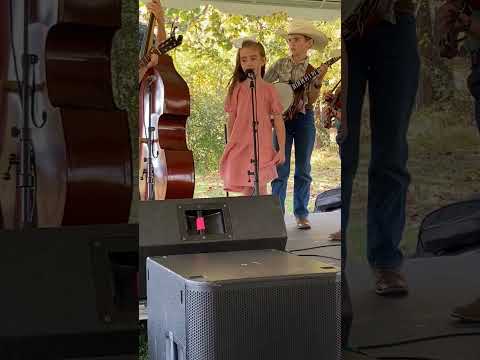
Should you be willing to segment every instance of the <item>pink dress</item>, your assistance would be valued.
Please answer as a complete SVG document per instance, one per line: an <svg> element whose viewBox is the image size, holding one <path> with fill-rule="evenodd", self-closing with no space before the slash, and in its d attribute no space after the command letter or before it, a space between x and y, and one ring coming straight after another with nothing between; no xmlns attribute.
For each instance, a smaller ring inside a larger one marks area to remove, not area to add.
<svg viewBox="0 0 480 360"><path fill-rule="evenodd" d="M248 171L254 171L254 167L251 161L254 155L252 124L252 107L250 81L246 80L235 87L231 97L226 99L225 110L233 121L232 130L220 162L220 175L224 182L224 190L234 192L243 192L254 187L254 178L248 176ZM276 91L272 85L261 79L257 79L257 107L259 160L259 185L267 184L278 177L274 160L276 153L273 147L273 128L271 115L278 115L282 113L283 109Z"/></svg>

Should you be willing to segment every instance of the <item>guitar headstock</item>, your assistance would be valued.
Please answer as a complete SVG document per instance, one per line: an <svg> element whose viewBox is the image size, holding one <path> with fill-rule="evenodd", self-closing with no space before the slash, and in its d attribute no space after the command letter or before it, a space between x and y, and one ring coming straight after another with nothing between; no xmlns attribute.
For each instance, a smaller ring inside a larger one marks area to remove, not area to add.
<svg viewBox="0 0 480 360"><path fill-rule="evenodd" d="M329 67L336 63L337 61L341 59L341 56L336 56L338 57L334 57L330 59L325 62L325 65Z"/></svg>

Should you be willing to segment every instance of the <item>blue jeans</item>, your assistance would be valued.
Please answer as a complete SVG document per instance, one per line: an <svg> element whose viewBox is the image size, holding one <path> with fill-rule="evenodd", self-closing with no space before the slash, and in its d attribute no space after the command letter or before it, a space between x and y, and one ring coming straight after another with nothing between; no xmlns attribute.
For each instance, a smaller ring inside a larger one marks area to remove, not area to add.
<svg viewBox="0 0 480 360"><path fill-rule="evenodd" d="M285 163L277 168L278 178L272 181L272 195L278 196L284 212L285 212L285 201L289 175L290 175L290 165L292 145L295 143L295 163L294 186L294 215L300 218L305 218L309 215L308 204L310 198L311 172L311 165L310 163L315 141L316 131L313 111L307 111L306 114L298 113L293 120L285 122L286 133L285 150ZM275 133L273 141L275 149L279 149L278 143Z"/></svg>
<svg viewBox="0 0 480 360"><path fill-rule="evenodd" d="M471 73L468 78L468 84L469 90L475 101L475 107L474 112L475 118L477 125L478 130L480 131L480 63L472 64Z"/></svg>
<svg viewBox="0 0 480 360"><path fill-rule="evenodd" d="M346 49L348 56L348 85L346 107L346 117L348 133L341 147L342 177L342 267L345 266L347 254L346 231L348 224L353 182L359 162L359 147L361 114L367 82L369 90L371 139L371 158L368 175L367 256L370 267L380 269L399 269L403 260L403 255L399 247L405 224L406 197L410 179L407 169L408 151L407 132L418 86L420 64L417 43L415 18L410 15L397 15L397 24L382 22L362 40L353 40L346 43Z"/></svg>

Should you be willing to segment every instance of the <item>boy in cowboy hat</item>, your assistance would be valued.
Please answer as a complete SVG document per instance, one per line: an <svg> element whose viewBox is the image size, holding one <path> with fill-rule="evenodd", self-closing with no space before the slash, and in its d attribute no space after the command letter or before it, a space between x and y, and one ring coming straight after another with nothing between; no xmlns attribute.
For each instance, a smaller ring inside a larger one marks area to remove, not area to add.
<svg viewBox="0 0 480 360"><path fill-rule="evenodd" d="M290 162L292 146L295 142L295 167L294 190L294 211L297 221L297 229L310 229L311 225L308 220L308 203L310 198L311 170L310 160L314 145L316 132L314 118L313 106L320 93L321 82L327 70L327 66L323 66L321 73L316 78L306 85L303 102L305 105L297 112L292 120L285 123L286 130L285 163L277 168L278 178L272 182L272 194L278 196L284 209L287 185L290 172ZM328 41L327 37L310 22L296 20L290 23L288 31L279 34L287 40L290 52L290 56L278 60L265 74L264 80L270 82L283 82L296 81L315 69L309 63L308 51L312 49L319 51L323 50ZM274 140L274 145L278 150L278 144L275 135Z"/></svg>

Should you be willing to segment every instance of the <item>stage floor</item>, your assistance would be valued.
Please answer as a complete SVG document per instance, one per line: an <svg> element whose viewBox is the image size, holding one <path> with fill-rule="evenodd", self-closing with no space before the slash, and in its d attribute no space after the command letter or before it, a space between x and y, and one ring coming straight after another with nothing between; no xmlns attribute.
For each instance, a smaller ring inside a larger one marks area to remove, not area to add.
<svg viewBox="0 0 480 360"><path fill-rule="evenodd" d="M463 324L451 318L450 313L454 307L472 302L480 296L480 251L452 257L406 259L405 270L409 282L410 294L404 298L381 298L374 293L374 281L367 264L357 259L349 263L346 270L350 285L354 312L354 319L349 343L354 348L358 347L373 358L415 359L434 360L480 360L480 324ZM288 251L320 246L327 246L305 251L294 252L298 254L318 255L318 260L340 267L340 247L328 240L328 235L340 227L340 211L332 213L311 214L312 229L308 231L296 230L294 218L286 218L289 239L287 245ZM367 359L371 358L349 354L344 356L344 360ZM375 347L387 344L394 346ZM366 346L370 348L361 349Z"/></svg>
<svg viewBox="0 0 480 360"><path fill-rule="evenodd" d="M318 258L318 260L340 268L341 266L341 256L340 241L330 241L329 235L340 230L340 210L331 212L325 213L312 213L309 217L312 227L310 230L300 230L296 228L296 222L294 216L286 216L285 221L288 238L286 248L287 251L292 251L296 254L307 255ZM302 250L302 249L316 248L309 250Z"/></svg>
<svg viewBox="0 0 480 360"><path fill-rule="evenodd" d="M373 293L374 283L370 271L365 264L348 264L347 273L351 290L354 313L354 319L350 340L352 347L361 347L370 346L364 352L379 357L415 358L445 360L480 360L480 324L463 324L450 317L450 313L454 307L472 302L480 296L480 251L467 254L453 257L419 258L406 260L405 271L409 283L410 291L409 297L393 299L379 297ZM406 344L385 347L371 348L375 345L402 343Z"/></svg>

